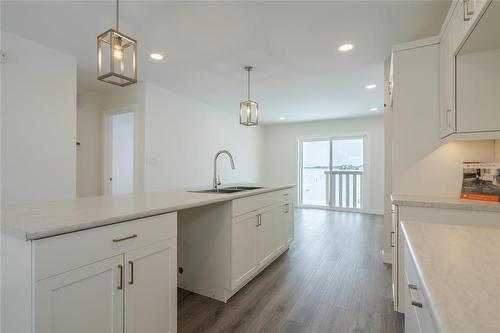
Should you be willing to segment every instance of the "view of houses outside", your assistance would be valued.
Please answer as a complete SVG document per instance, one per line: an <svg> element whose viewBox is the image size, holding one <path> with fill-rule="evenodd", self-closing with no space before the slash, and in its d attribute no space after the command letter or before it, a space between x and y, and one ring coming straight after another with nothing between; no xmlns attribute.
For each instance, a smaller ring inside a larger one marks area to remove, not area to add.
<svg viewBox="0 0 500 333"><path fill-rule="evenodd" d="M356 138L354 139L333 139L330 152L330 140L316 141L306 141L302 142L302 203L306 205L312 205L327 206L328 191L327 180L328 175L324 173L330 171L330 154L332 154L332 171L363 171L363 138ZM353 198L353 191L357 191L358 202L350 205L355 207L360 208L361 196L361 181L357 183L356 189L353 188L352 174L349 188L343 187L343 197L346 198L346 191L350 191L350 197ZM337 175L336 189L337 199L339 196L340 186L338 177ZM342 206L348 204L345 202L341 203L337 201L337 205ZM357 177L360 181L361 177Z"/></svg>

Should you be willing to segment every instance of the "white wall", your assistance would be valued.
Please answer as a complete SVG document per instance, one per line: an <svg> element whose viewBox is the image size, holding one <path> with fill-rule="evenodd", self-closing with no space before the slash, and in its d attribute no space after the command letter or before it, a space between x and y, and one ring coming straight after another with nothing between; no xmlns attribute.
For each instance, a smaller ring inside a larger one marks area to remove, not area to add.
<svg viewBox="0 0 500 333"><path fill-rule="evenodd" d="M102 194L102 185L101 181L102 173L102 120L103 94L98 92L78 92L77 123L77 141L81 144L77 146L76 179L76 193L77 197L96 196Z"/></svg>
<svg viewBox="0 0 500 333"><path fill-rule="evenodd" d="M495 140L495 161L496 161L500 162L500 140Z"/></svg>
<svg viewBox="0 0 500 333"><path fill-rule="evenodd" d="M6 32L2 32L2 47L8 58L7 63L2 65L2 159L2 205L21 203L53 200L75 197L76 191L76 59L70 56Z"/></svg>
<svg viewBox="0 0 500 333"><path fill-rule="evenodd" d="M369 191L369 196L365 200L365 210L378 213L383 212L384 192L384 128L383 117L379 116L355 118L309 122L270 125L264 126L264 181L272 183L291 183L298 184L298 139L302 137L341 136L363 134L368 134L368 148Z"/></svg>
<svg viewBox="0 0 500 333"><path fill-rule="evenodd" d="M261 180L262 127L246 127L239 125L238 111L236 103L234 113L220 111L200 102L146 83L145 99L145 190L150 191L174 188L211 185L213 174L213 159L216 152L222 149L227 149L232 153L236 169L232 170L226 156L221 156L218 162L221 179L223 183L241 182L257 182Z"/></svg>

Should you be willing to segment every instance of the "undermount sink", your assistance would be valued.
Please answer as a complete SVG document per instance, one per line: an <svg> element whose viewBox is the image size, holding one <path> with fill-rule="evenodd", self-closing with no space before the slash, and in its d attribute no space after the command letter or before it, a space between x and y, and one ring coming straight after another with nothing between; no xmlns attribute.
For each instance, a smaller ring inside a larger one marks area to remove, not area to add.
<svg viewBox="0 0 500 333"><path fill-rule="evenodd" d="M204 193L228 193L226 194L233 193L252 190L264 188L263 187L251 186L231 186L229 187L224 187L215 189L195 190L189 191L187 192Z"/></svg>

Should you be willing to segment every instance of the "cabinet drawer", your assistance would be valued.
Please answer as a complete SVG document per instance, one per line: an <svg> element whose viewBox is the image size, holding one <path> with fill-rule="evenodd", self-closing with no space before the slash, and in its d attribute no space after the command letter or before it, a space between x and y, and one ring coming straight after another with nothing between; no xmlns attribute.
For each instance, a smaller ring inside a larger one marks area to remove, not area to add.
<svg viewBox="0 0 500 333"><path fill-rule="evenodd" d="M422 285L416 271L416 268L406 243L405 241L405 281L406 285L405 288L406 292L405 299L407 303L405 307L407 311L411 311L410 317L414 312L418 323L419 331L422 333L432 333L437 331L430 313L429 303L425 294L422 289ZM411 303L413 302L421 303L421 306L416 306ZM411 284L413 288L409 288Z"/></svg>
<svg viewBox="0 0 500 333"><path fill-rule="evenodd" d="M290 200L293 200L294 188L290 188L288 189L280 190L247 197L233 200L232 203L232 215L233 217L248 213L264 207L272 205L278 202L282 202Z"/></svg>
<svg viewBox="0 0 500 333"><path fill-rule="evenodd" d="M170 213L101 227L100 227L33 241L34 275L36 281L64 272L107 258L169 238L177 236L177 213Z"/></svg>

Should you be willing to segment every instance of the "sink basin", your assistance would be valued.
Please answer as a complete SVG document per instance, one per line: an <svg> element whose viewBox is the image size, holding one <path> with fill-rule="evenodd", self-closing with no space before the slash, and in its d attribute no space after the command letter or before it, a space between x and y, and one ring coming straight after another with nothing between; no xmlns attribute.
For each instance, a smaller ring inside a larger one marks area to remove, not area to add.
<svg viewBox="0 0 500 333"><path fill-rule="evenodd" d="M197 190L189 191L187 192L202 193L228 193L226 194L233 193L252 190L264 188L263 187L251 186L231 186L229 187L224 187L216 189L211 189Z"/></svg>

